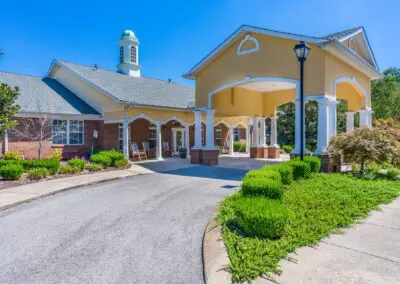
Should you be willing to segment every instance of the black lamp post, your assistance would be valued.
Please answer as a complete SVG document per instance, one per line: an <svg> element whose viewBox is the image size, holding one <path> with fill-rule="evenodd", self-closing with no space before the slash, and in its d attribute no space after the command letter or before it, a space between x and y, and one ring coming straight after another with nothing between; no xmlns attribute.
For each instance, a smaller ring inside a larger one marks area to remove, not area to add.
<svg viewBox="0 0 400 284"><path fill-rule="evenodd" d="M305 145L304 136L304 82L304 63L306 60L308 56L310 49L310 48L305 42L301 41L294 47L294 50L297 58L300 63L300 136L300 157L303 162L304 158L304 143Z"/></svg>

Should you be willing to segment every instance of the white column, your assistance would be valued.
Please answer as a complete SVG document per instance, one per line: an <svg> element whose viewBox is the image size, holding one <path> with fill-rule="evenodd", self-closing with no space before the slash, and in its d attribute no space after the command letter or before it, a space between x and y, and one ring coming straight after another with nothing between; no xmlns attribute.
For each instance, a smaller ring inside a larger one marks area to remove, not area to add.
<svg viewBox="0 0 400 284"><path fill-rule="evenodd" d="M354 112L346 112L346 132L350 132L354 131Z"/></svg>
<svg viewBox="0 0 400 284"><path fill-rule="evenodd" d="M210 109L206 111L206 145L205 149L208 150L216 150L214 138L214 113L215 111L211 109Z"/></svg>
<svg viewBox="0 0 400 284"><path fill-rule="evenodd" d="M8 142L8 131L5 131L4 138L4 154L8 152L8 145L9 147Z"/></svg>
<svg viewBox="0 0 400 284"><path fill-rule="evenodd" d="M251 125L249 123L246 128L246 153L250 153L250 140L251 142L250 135L250 129Z"/></svg>
<svg viewBox="0 0 400 284"><path fill-rule="evenodd" d="M295 149L291 152L298 154L300 153L300 124L300 102L301 101L297 100L295 102ZM305 137L305 130L303 134ZM305 124L303 120L304 126ZM305 142L305 139L304 140ZM305 148L305 145L304 146Z"/></svg>
<svg viewBox="0 0 400 284"><path fill-rule="evenodd" d="M337 101L335 100L329 100L329 115L330 119L329 126L329 138L337 135L337 111L336 109L337 105Z"/></svg>
<svg viewBox="0 0 400 284"><path fill-rule="evenodd" d="M271 146L274 147L279 147L278 143L277 142L277 117L275 116L270 118L271 120Z"/></svg>
<svg viewBox="0 0 400 284"><path fill-rule="evenodd" d="M327 153L327 147L329 142L330 134L329 126L330 124L330 112L329 103L327 99L320 99L322 100L318 100L318 128L317 133L318 131L317 145L316 154L322 155Z"/></svg>
<svg viewBox="0 0 400 284"><path fill-rule="evenodd" d="M229 128L229 154L232 155L234 154L234 128L235 127L231 126Z"/></svg>
<svg viewBox="0 0 400 284"><path fill-rule="evenodd" d="M195 115L195 123L194 127L195 133L195 142L193 148L197 150L202 149L202 124L201 117L202 119L201 111L194 111Z"/></svg>
<svg viewBox="0 0 400 284"><path fill-rule="evenodd" d="M253 122L253 147L258 147L259 145L259 117L254 117Z"/></svg>
<svg viewBox="0 0 400 284"><path fill-rule="evenodd" d="M161 127L161 123L157 123L156 126L156 156L157 160L163 160L162 153L162 136Z"/></svg>
<svg viewBox="0 0 400 284"><path fill-rule="evenodd" d="M129 159L129 123L126 121L124 121L123 126L123 152L126 159Z"/></svg>
<svg viewBox="0 0 400 284"><path fill-rule="evenodd" d="M190 124L186 124L184 125L185 129L185 146L187 154L187 158L190 158Z"/></svg>
<svg viewBox="0 0 400 284"><path fill-rule="evenodd" d="M372 111L370 109L360 110L360 128L364 127L367 128L371 128L372 126Z"/></svg>
<svg viewBox="0 0 400 284"><path fill-rule="evenodd" d="M265 147L267 146L266 143L266 131L265 118L263 117L261 118L260 119L260 145L261 147Z"/></svg>

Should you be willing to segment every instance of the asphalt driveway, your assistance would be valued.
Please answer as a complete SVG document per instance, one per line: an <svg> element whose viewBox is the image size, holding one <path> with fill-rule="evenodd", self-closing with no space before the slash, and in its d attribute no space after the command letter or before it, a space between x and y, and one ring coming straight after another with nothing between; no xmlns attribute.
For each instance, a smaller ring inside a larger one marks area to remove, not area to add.
<svg viewBox="0 0 400 284"><path fill-rule="evenodd" d="M116 182L68 191L18 206L0 213L0 283L203 283L202 264L202 238L208 218L214 213L217 203L234 190L247 170L231 168L195 166L178 168L166 173L158 173L142 175Z"/></svg>

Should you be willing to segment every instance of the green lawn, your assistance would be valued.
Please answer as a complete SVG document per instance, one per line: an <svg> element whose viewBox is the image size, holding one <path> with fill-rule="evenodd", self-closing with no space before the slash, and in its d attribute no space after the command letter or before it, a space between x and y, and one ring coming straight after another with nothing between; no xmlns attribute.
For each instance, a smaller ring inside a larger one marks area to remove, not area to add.
<svg viewBox="0 0 400 284"><path fill-rule="evenodd" d="M283 202L291 212L289 222L282 237L276 240L257 239L244 236L234 219L234 208L242 197L240 192L229 197L221 204L217 217L222 225L224 242L227 248L230 260L229 266L235 282L250 280L262 275L269 277L276 273L280 273L278 262L301 246L314 245L322 238L352 224L360 218L367 216L369 211L376 209L379 204L388 203L400 194L400 181L371 181L358 179L349 175L339 174L315 174L310 179L297 181L286 187L283 197ZM257 198L266 198L261 196Z"/></svg>

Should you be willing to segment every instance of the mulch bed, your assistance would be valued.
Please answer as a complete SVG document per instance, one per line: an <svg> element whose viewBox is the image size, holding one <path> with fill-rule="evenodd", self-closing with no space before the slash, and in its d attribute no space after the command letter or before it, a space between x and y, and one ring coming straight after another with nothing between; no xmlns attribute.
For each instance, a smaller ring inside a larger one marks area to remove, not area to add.
<svg viewBox="0 0 400 284"><path fill-rule="evenodd" d="M41 180L30 180L27 176L27 174L23 174L20 180L4 180L0 179L0 190L14 187L22 185L30 184L45 181L64 178L69 177L82 175L86 175L98 173L112 171L118 170L122 170L126 169L130 167L130 165L126 165L128 166L121 168L109 167L100 171L92 172L85 170L82 172L75 174L59 174L53 175Z"/></svg>

